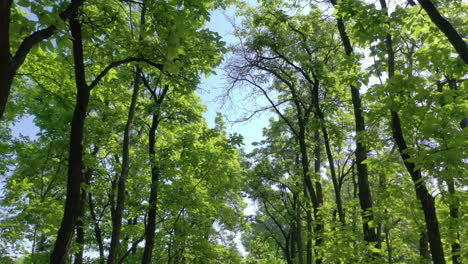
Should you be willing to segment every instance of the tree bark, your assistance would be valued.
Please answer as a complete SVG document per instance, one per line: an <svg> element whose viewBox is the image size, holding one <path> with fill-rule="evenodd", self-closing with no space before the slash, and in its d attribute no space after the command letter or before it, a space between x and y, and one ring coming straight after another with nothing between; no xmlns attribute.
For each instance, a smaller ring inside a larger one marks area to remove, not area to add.
<svg viewBox="0 0 468 264"><path fill-rule="evenodd" d="M105 259L104 252L104 245L102 236L102 232L100 228L99 223L100 219L97 218L95 211L94 204L91 193L88 193L88 201L90 213L92 220L93 220L94 230L96 241L98 245L99 251L99 264L103 264Z"/></svg>
<svg viewBox="0 0 468 264"><path fill-rule="evenodd" d="M449 21L442 16L434 5L430 0L418 0L422 7L427 13L434 24L441 30L466 64L468 64L468 47L466 43L461 36Z"/></svg>
<svg viewBox="0 0 468 264"><path fill-rule="evenodd" d="M81 188L81 192L80 207L81 210L77 220L76 233L76 239L75 241L79 247L79 251L75 253L75 257L74 264L83 264L83 258L85 238L84 222L83 219L85 215L86 209L86 202L88 194L86 188ZM82 185L83 184L89 185L91 180L92 175L94 170L92 168L88 168L84 174ZM96 145L91 155L95 157L99 150L99 149Z"/></svg>
<svg viewBox="0 0 468 264"><path fill-rule="evenodd" d="M84 129L87 107L89 102L90 92L89 88L86 83L82 39L81 23L76 16L70 17L70 28L73 39L73 52L75 79L77 92L76 99L76 104L72 119L71 126L69 152L67 186L67 191L65 205L64 214L51 257L50 263L57 264L65 263L70 247L77 219L81 211L80 194L80 185L82 181L83 157L83 148L82 143L84 135Z"/></svg>
<svg viewBox="0 0 468 264"><path fill-rule="evenodd" d="M456 240L451 243L452 259L453 264L461 264L459 257L461 253L461 246L459 242L457 241L460 241L460 235L458 227L459 215L459 203L456 197L456 192L455 188L454 179L450 178L446 180L447 185L449 194L450 194L449 204L450 216L454 222L455 224L455 228L454 226ZM447 177L451 177L450 175Z"/></svg>
<svg viewBox="0 0 468 264"><path fill-rule="evenodd" d="M148 221L146 226L145 235L145 246L142 261L143 264L149 264L151 263L153 247L154 247L154 241L156 225L157 207L160 173L159 165L156 162L156 133L160 120L160 108L163 101L168 90L168 85L166 85L163 90L162 94L158 98L153 94L155 102L158 108L157 113L153 113L152 122L149 132L149 142L148 146L149 154L149 158L151 166L151 186L149 202L148 213Z"/></svg>
<svg viewBox="0 0 468 264"><path fill-rule="evenodd" d="M0 120L2 119L10 91L14 74L13 67L14 69L14 64L13 59L10 53L10 42L9 29L11 10L12 0L0 0Z"/></svg>
<svg viewBox="0 0 468 264"><path fill-rule="evenodd" d="M428 237L426 232L424 231L420 233L419 246L419 254L421 258L422 259L426 259L424 260L430 261L431 259L430 253L428 245Z"/></svg>
<svg viewBox="0 0 468 264"><path fill-rule="evenodd" d="M339 184L335 169L335 165L333 155L331 150L331 146L329 137L328 132L326 127L324 115L320 105L319 90L320 84L318 80L315 80L312 93L313 103L315 106L315 113L318 118L320 123L320 127L324 140L326 153L330 169L330 172L334 189L336 203L340 222L341 222L343 226L346 225L345 217L342 204L341 193Z"/></svg>
<svg viewBox="0 0 468 264"><path fill-rule="evenodd" d="M295 209L295 217L296 237L296 241L298 253L298 260L299 264L304 264L304 254L303 243L303 239L302 232L303 234L302 228L301 209L300 202L297 195L296 195L294 203Z"/></svg>
<svg viewBox="0 0 468 264"><path fill-rule="evenodd" d="M435 208L435 203L434 199L427 189L420 170L415 168L415 164L407 160L411 158L408 152L408 148L402 131L400 118L397 112L391 110L391 120L393 137L398 147L401 156L404 162L404 164L412 179L416 193L417 199L420 200L424 215L433 262L436 264L444 264L445 262L438 221Z"/></svg>
<svg viewBox="0 0 468 264"><path fill-rule="evenodd" d="M421 171L420 169L415 169L415 164L407 160L412 157L408 154L408 149L401 125L401 121L399 115L396 111L391 110L391 122L393 137L398 147L401 156L407 169L410 174L413 181L417 196L421 203L424 213L428 236L430 246L433 260L435 264L440 264L445 263L445 261L438 223L435 207L434 199L425 186L425 182L422 178ZM395 63L392 36L387 33L385 42L387 47L388 63L388 78L391 79L395 73ZM387 5L385 0L380 0L381 5L387 14L388 17Z"/></svg>
<svg viewBox="0 0 468 264"><path fill-rule="evenodd" d="M118 181L117 196L117 201L114 213L112 217L112 232L111 241L107 263L110 264L115 264L118 259L118 252L120 248L120 237L122 225L122 217L125 206L125 200L126 184L129 173L129 166L130 158L129 156L132 126L139 93L140 83L140 73L138 67L135 73L133 92L124 133L122 156L122 164L121 173Z"/></svg>
<svg viewBox="0 0 468 264"><path fill-rule="evenodd" d="M312 222L313 224L312 214L308 207L306 210L307 224L307 231L306 254L306 264L312 264L312 259L313 261L312 254Z"/></svg>
<svg viewBox="0 0 468 264"><path fill-rule="evenodd" d="M353 85L350 85L355 121L356 141L356 148L355 152L357 173L357 178L359 193L358 193L360 205L362 210L363 226L364 240L369 243L377 243L378 239L376 229L369 226L369 222L374 220L372 209L373 203L368 178L368 169L366 164L364 163L367 159L367 149L365 143L359 138L365 131L365 122L362 111L362 107L361 96L358 88ZM354 52L343 22L341 18L336 18L337 25L344 49L347 56L352 56ZM330 0L333 6L337 5L337 0Z"/></svg>

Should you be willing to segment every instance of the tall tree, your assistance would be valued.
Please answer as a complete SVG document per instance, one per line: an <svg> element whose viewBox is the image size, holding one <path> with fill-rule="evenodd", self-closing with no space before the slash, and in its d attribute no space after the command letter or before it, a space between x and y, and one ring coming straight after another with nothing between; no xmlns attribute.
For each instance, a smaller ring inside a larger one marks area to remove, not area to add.
<svg viewBox="0 0 468 264"><path fill-rule="evenodd" d="M349 84L351 92L354 114L356 137L355 142L356 148L355 152L358 184L359 190L359 199L362 211L364 239L370 243L375 243L378 241L377 230L373 227L369 226L369 222L375 221L374 220L372 208L373 202L369 182L368 169L366 164L367 156L367 147L363 138L366 130L365 122L363 114L361 94L358 87L354 84ZM343 47L346 55L351 59L354 55L354 51L343 20L338 14L336 21ZM330 0L331 4L336 7L338 4L337 0Z"/></svg>

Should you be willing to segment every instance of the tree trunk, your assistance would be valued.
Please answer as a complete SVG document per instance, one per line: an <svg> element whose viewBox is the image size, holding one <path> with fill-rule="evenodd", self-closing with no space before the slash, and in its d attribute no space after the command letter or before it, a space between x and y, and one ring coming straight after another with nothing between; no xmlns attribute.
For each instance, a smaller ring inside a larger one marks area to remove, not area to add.
<svg viewBox="0 0 468 264"><path fill-rule="evenodd" d="M434 199L427 189L420 170L415 168L415 164L407 160L411 158L408 153L408 148L402 131L400 118L397 112L391 110L392 124L392 129L393 137L398 147L400 154L409 173L412 179L416 193L417 199L420 200L425 219L428 236L433 262L436 264L444 264L445 262L444 254L440 234L438 221L435 208L435 203Z"/></svg>
<svg viewBox="0 0 468 264"><path fill-rule="evenodd" d="M407 169L411 176L414 184L417 196L421 203L424 213L428 236L433 260L435 264L440 264L445 263L445 261L436 213L434 199L425 186L425 182L422 178L421 172L419 169L415 169L415 164L406 160L412 157L408 154L408 148L403 133L401 125L401 121L398 113L392 110L391 113L391 121L393 137L398 147L401 156ZM390 79L394 76L395 72L394 50L393 49L392 36L387 33L385 42L386 42L388 58L388 78ZM382 8L387 12L386 0L380 0Z"/></svg>
<svg viewBox="0 0 468 264"><path fill-rule="evenodd" d="M98 243L99 253L99 264L103 264L105 259L104 252L104 247L102 235L102 232L99 225L99 220L96 215L94 205L92 198L92 194L88 192L88 198L89 208L92 220L93 220L95 237L96 237L96 242Z"/></svg>
<svg viewBox="0 0 468 264"><path fill-rule="evenodd" d="M301 210L300 202L297 196L298 195L296 195L294 203L295 209L295 217L296 237L296 241L298 253L298 260L299 264L304 264L304 256L302 231Z"/></svg>
<svg viewBox="0 0 468 264"><path fill-rule="evenodd" d="M448 187L448 191L450 195L449 204L450 216L456 225L451 229L455 230L455 236L456 240L451 243L452 258L453 264L461 264L459 257L461 253L461 247L459 242L457 241L460 241L460 234L458 230L459 212L459 203L456 197L456 192L455 188L454 179L450 178L446 180L446 182ZM451 177L450 175L447 177Z"/></svg>
<svg viewBox="0 0 468 264"><path fill-rule="evenodd" d="M364 163L367 159L367 149L364 143L359 137L361 135L365 132L365 122L362 111L362 107L361 96L358 88L353 85L350 85L355 120L356 142L355 141L356 147L355 153L359 194L359 200L362 212L364 240L369 243L377 243L378 241L377 233L375 228L370 227L368 223L374 219L372 210L373 204L368 178L368 169L366 164ZM339 32L345 52L346 56L352 56L354 52L347 34L345 26L341 18L336 19ZM334 7L338 4L336 0L330 0Z"/></svg>
<svg viewBox="0 0 468 264"><path fill-rule="evenodd" d="M314 206L314 217L316 222L314 227L315 243L315 251L314 249L315 256L314 256L316 264L322 263L320 251L320 247L323 243L323 239L322 235L324 231L324 226L321 221L321 217L319 214L319 210L316 210ZM314 171L315 175L320 175L321 163L321 154L320 135L319 131L314 131L314 140L316 143L314 149L314 158L315 156L314 165ZM315 186L317 201L319 205L323 205L323 195L321 183L318 181L316 181Z"/></svg>
<svg viewBox="0 0 468 264"><path fill-rule="evenodd" d="M312 221L312 216L311 212L308 207L306 210L307 224L307 242L306 247L307 251L306 256L306 264L312 264Z"/></svg>
<svg viewBox="0 0 468 264"><path fill-rule="evenodd" d="M84 135L83 133L88 103L89 103L90 91L86 83L83 50L82 41L81 24L75 15L70 20L70 24L71 34L73 38L73 55L74 61L75 79L77 91L76 104L72 119L71 126L68 167L67 190L64 213L61 224L51 256L51 263L56 264L65 263L70 247L77 219L81 211L80 194L80 185L82 181L83 157L83 148L82 143Z"/></svg>
<svg viewBox="0 0 468 264"><path fill-rule="evenodd" d="M334 159L332 154L328 132L326 127L324 115L322 111L320 106L319 89L320 85L318 81L319 80L315 80L312 96L316 111L316 115L320 121L320 127L324 140L326 153L330 169L330 172L334 189L336 203L340 222L341 222L343 226L346 225L345 217L342 205L341 193L335 169Z"/></svg>
<svg viewBox="0 0 468 264"><path fill-rule="evenodd" d="M150 91L153 95L154 102L157 107L157 112L153 113L151 126L149 132L149 141L148 145L149 157L151 168L151 186L148 211L148 220L145 231L145 246L142 261L143 264L147 264L151 263L152 253L154 245L154 240L156 224L158 193L160 176L160 171L159 166L156 162L156 133L160 121L161 105L170 87L166 84L158 98L155 91ZM150 88L144 78L143 80L148 89Z"/></svg>
<svg viewBox="0 0 468 264"><path fill-rule="evenodd" d="M15 72L14 67L15 67L13 59L10 52L10 34L9 30L12 0L0 0L0 120L2 120L10 92L11 87Z"/></svg>
<svg viewBox="0 0 468 264"><path fill-rule="evenodd" d="M468 65L468 47L466 43L461 36L449 21L448 21L442 16L434 5L430 0L418 0L423 8L427 13L432 21L444 34L458 53L464 62Z"/></svg>
<svg viewBox="0 0 468 264"><path fill-rule="evenodd" d="M324 230L320 214L320 209L324 199L320 196L318 196L314 189L310 175L309 168L309 163L306 143L305 140L305 125L300 121L299 137L298 141L300 146L301 156L302 172L304 181L314 209L315 225L315 234L316 238L315 241L315 246L318 248L322 243L322 234ZM322 263L322 259L318 253L315 257L316 264ZM322 185L317 180L314 185ZM321 196L321 190L320 193Z"/></svg>
<svg viewBox="0 0 468 264"><path fill-rule="evenodd" d="M428 237L426 232L424 231L423 230L420 234L419 245L419 254L422 260L423 259L424 259L430 262L431 258L429 249L428 244Z"/></svg>
<svg viewBox="0 0 468 264"><path fill-rule="evenodd" d="M152 253L154 245L154 240L156 224L157 208L158 195L159 183L160 175L159 166L156 162L156 137L155 133L157 129L159 122L159 114L153 114L152 124L149 133L149 155L151 167L151 186L149 202L148 215L148 221L146 226L145 235L145 246L142 261L143 264L147 264L151 263Z"/></svg>
<svg viewBox="0 0 468 264"><path fill-rule="evenodd" d="M83 258L85 238L85 234L83 218L84 218L86 209L86 202L88 193L86 188L81 188L81 194L80 205L81 211L78 217L77 221L76 234L77 236L75 241L79 247L79 251L75 253L75 257L74 264L83 264ZM84 184L89 185L90 183L93 172L93 168L88 168L84 174L83 181ZM95 157L99 150L99 148L95 146L91 156Z"/></svg>
<svg viewBox="0 0 468 264"><path fill-rule="evenodd" d="M111 241L107 263L110 264L115 264L118 259L118 253L120 246L120 237L122 225L122 217L125 205L125 200L126 184L129 172L129 165L130 159L129 155L130 147L130 141L132 126L136 108L140 85L139 71L137 67L135 74L133 92L127 120L124 132L123 144L121 173L118 181L117 200L115 211L112 217L112 232Z"/></svg>

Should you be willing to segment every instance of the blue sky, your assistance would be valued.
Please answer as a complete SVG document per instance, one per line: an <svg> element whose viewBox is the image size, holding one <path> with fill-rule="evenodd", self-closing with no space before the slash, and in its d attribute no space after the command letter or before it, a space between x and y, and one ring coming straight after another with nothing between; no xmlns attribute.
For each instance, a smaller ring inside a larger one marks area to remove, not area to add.
<svg viewBox="0 0 468 264"><path fill-rule="evenodd" d="M210 127L214 126L214 119L217 112L221 112L225 117L228 133L236 133L241 134L244 138L245 150L249 153L253 148L250 143L262 140L262 129L268 125L268 121L273 113L264 113L253 116L249 121L241 122L233 122L236 120L249 115L262 104L263 98L254 98L249 96L250 88L243 90L238 88L227 102L223 102L222 97L226 90L229 84L224 75L223 68L223 64L216 69L217 75L211 75L207 78L203 78L201 83L197 92L200 96L204 104L207 105L208 110L204 115ZM234 30L231 23L236 12L232 7L225 11L221 10L217 10L211 13L211 21L205 26L209 29L218 33L228 45L237 43L237 39L233 35Z"/></svg>

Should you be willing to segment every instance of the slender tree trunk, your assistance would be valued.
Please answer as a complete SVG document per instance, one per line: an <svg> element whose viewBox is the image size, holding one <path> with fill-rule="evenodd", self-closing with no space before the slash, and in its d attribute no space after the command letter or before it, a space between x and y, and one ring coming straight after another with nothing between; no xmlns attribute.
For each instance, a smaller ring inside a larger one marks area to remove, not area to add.
<svg viewBox="0 0 468 264"><path fill-rule="evenodd" d="M440 264L445 263L444 253L443 250L435 207L434 199L425 186L425 182L422 178L421 172L419 169L415 169L415 164L411 162L407 161L410 157L408 153L408 149L401 125L401 121L398 112L391 110L391 121L393 137L398 147L401 156L407 169L411 176L414 184L417 196L421 203L424 213L428 236L433 260L435 264ZM395 65L392 38L391 34L386 34L386 41L388 60L388 76L390 80L395 75ZM381 6L387 12L386 0L380 0Z"/></svg>
<svg viewBox="0 0 468 264"><path fill-rule="evenodd" d="M320 250L321 251L320 247L323 243L323 239L322 235L324 231L324 226L321 221L321 217L319 214L319 210L316 210L314 206L314 217L316 222L314 227L315 243L314 257L316 264L322 263ZM320 135L319 131L315 131L314 134L315 147L314 148L314 158L315 156L314 165L314 175L320 175L321 163L321 144ZM321 183L318 181L316 181L315 185L317 204L322 205L323 203L323 195Z"/></svg>
<svg viewBox="0 0 468 264"><path fill-rule="evenodd" d="M88 201L90 212L91 217L93 221L94 227L94 231L99 250L99 264L103 264L105 259L104 251L104 247L102 235L102 232L99 225L99 220L96 215L95 211L94 204L91 193L88 193Z"/></svg>
<svg viewBox="0 0 468 264"><path fill-rule="evenodd" d="M461 247L459 242L460 240L460 235L458 227L459 215L459 203L456 197L456 193L455 186L453 178L449 178L452 176L449 176L449 177L446 181L448 187L448 191L450 195L449 204L450 216L456 225L451 229L455 230L455 237L456 237L455 241L453 241L451 245L452 257L453 264L461 264L459 257L461 253Z"/></svg>
<svg viewBox="0 0 468 264"><path fill-rule="evenodd" d="M85 215L86 207L86 202L88 194L87 188L81 188L81 192L80 207L81 210L77 220L76 235L76 239L75 241L79 248L78 252L75 253L75 257L74 264L83 264L83 258L85 238L84 222L83 219ZM83 183L89 186L93 172L94 169L88 168L84 174ZM99 148L95 146L92 154L93 158L99 152Z"/></svg>
<svg viewBox="0 0 468 264"><path fill-rule="evenodd" d="M296 239L298 254L298 258L299 264L304 264L304 255L302 231L301 210L300 202L297 196L296 195L295 204L295 213L296 233L297 231Z"/></svg>
<svg viewBox="0 0 468 264"><path fill-rule="evenodd" d="M326 127L324 115L322 110L320 106L319 89L320 85L318 81L319 80L315 80L313 91L313 95L312 95L316 111L316 115L320 121L320 127L324 140L326 153L330 169L330 172L334 189L336 203L340 222L341 222L343 226L346 225L345 217L342 204L341 193L339 184L335 169L334 159L332 154L328 132Z"/></svg>
<svg viewBox="0 0 468 264"><path fill-rule="evenodd" d="M79 248L77 252L73 255L75 255L74 264L83 264L83 257L84 249L85 237L84 224L82 218L81 220L82 215L80 215L77 221L76 236L75 242L76 242Z"/></svg>
<svg viewBox="0 0 468 264"><path fill-rule="evenodd" d="M309 196L310 194L312 204L314 209L315 225L315 243L317 253L318 249L321 245L323 240L322 238L324 229L320 214L320 210L322 206L323 201L323 197L321 195L321 186L320 182L316 181L315 186L320 185L320 195L316 195L318 194L314 189L310 175L309 168L309 162L307 150L307 146L305 140L305 125L300 121L299 137L298 139L300 147L301 155L301 161L303 177ZM320 254L315 254L315 260L316 264L322 263L322 259Z"/></svg>
<svg viewBox="0 0 468 264"><path fill-rule="evenodd" d="M84 135L84 127L88 102L89 104L90 91L86 83L81 28L81 24L76 16L70 17L70 24L71 34L73 38L73 52L75 75L75 79L77 91L76 104L72 119L71 126L68 167L67 191L63 218L51 256L51 264L65 263L70 248L77 219L81 211L80 194L80 185L82 181L83 157L83 148L82 143Z"/></svg>
<svg viewBox="0 0 468 264"><path fill-rule="evenodd" d="M312 214L308 207L306 210L307 224L307 241L306 248L307 252L306 259L306 264L312 264L312 221Z"/></svg>
<svg viewBox="0 0 468 264"><path fill-rule="evenodd" d="M393 248L390 239L390 229L388 229L385 233L385 241L387 248L387 260L388 264L392 264L393 262Z"/></svg>
<svg viewBox="0 0 468 264"><path fill-rule="evenodd" d="M369 243L377 243L378 241L377 233L375 228L370 227L368 223L374 219L372 210L373 204L368 178L368 169L366 164L364 163L367 159L367 149L364 142L358 137L365 132L365 122L362 111L362 106L361 97L358 86L350 85L352 101L354 112L356 136L356 148L355 152L359 195L359 200L362 212L364 240ZM354 52L347 33L346 28L341 18L337 18L336 21L346 56L352 56ZM330 0L334 7L338 4L336 0Z"/></svg>
<svg viewBox="0 0 468 264"><path fill-rule="evenodd" d="M145 235L145 246L142 261L143 264L147 264L151 263L152 253L154 245L155 230L156 226L157 207L159 183L160 175L159 166L156 162L156 137L155 133L157 129L159 122L159 114L153 114L152 124L149 133L149 152L151 168L151 186L149 203L148 214L148 221L146 226Z"/></svg>
<svg viewBox="0 0 468 264"><path fill-rule="evenodd" d="M2 120L12 83L14 74L14 62L10 52L10 20L12 0L0 0L0 120Z"/></svg>
<svg viewBox="0 0 468 264"><path fill-rule="evenodd" d="M466 43L461 36L449 21L442 16L434 5L430 0L418 0L423 8L427 13L432 21L444 34L458 53L464 62L468 65L468 47Z"/></svg>
<svg viewBox="0 0 468 264"><path fill-rule="evenodd" d="M130 158L129 156L132 125L135 113L140 85L139 71L137 70L135 73L133 92L127 120L124 132L121 173L118 180L117 201L112 221L112 232L111 241L107 263L110 264L115 264L118 259L118 252L120 248L120 237L122 225L122 217L125 206L125 200L126 184L129 172L129 166Z"/></svg>
<svg viewBox="0 0 468 264"><path fill-rule="evenodd" d="M150 128L148 137L149 137L148 149L149 153L149 158L151 166L151 186L149 202L148 213L148 220L145 231L145 246L142 261L143 264L147 264L151 263L152 253L154 246L154 241L156 225L157 207L160 173L159 165L156 162L156 133L160 120L160 113L161 105L168 91L169 87L168 85L165 85L161 94L157 97L155 92L151 91L154 97L154 102L157 107L157 112L153 114L152 119L152 123ZM145 84L146 86L146 82L144 79ZM149 89L151 87L146 87Z"/></svg>
<svg viewBox="0 0 468 264"><path fill-rule="evenodd" d="M290 227L291 232L290 230L291 235L289 241L290 239L289 245L290 243L290 249L289 258L291 259L290 263L295 263L296 257L296 242L295 244L296 238L296 223L294 218L291 222ZM293 199L294 201L294 196Z"/></svg>
<svg viewBox="0 0 468 264"><path fill-rule="evenodd" d="M399 149L400 154L409 173L412 179L416 193L417 198L421 203L422 209L424 213L425 220L428 236L433 262L436 264L441 264L445 263L443 248L441 240L438 221L435 208L435 203L434 199L427 189L420 170L415 168L415 164L407 160L411 158L408 152L408 148L402 131L400 118L397 112L391 110L392 124L392 129L393 137Z"/></svg>

